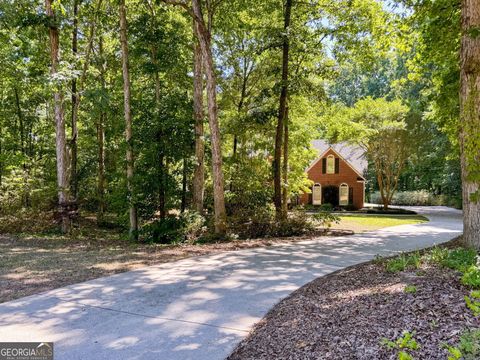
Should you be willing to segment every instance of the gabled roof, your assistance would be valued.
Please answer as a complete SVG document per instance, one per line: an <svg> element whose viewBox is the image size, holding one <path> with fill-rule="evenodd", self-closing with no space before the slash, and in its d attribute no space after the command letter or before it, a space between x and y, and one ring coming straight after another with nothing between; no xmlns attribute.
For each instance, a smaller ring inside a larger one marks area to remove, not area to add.
<svg viewBox="0 0 480 360"><path fill-rule="evenodd" d="M321 156L325 153L331 148L345 160L357 173L363 177L366 171L368 166L368 162L365 156L365 154L362 148L358 146L354 146L344 142L334 144L330 144L323 140L313 140L312 145L318 152L319 158L316 159L312 165L318 161Z"/></svg>

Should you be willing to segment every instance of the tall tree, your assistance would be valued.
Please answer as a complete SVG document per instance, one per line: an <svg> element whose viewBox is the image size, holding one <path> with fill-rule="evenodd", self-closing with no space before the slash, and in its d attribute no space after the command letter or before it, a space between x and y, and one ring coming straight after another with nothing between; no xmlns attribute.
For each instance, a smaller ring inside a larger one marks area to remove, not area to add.
<svg viewBox="0 0 480 360"><path fill-rule="evenodd" d="M195 129L195 164L193 178L193 207L198 213L203 213L204 197L205 172L204 157L205 150L204 139L204 131L203 86L203 70L202 51L198 39L198 26L194 20L193 22L194 44L194 57L193 98Z"/></svg>
<svg viewBox="0 0 480 360"><path fill-rule="evenodd" d="M291 18L292 0L286 0L284 8L284 18L282 52L282 72L281 89L279 105L278 118L275 140L274 165L274 200L277 218L283 217L282 204L282 169L281 165L282 155L282 146L284 138L284 132L288 92L288 76L289 48L290 44L289 35L290 22Z"/></svg>
<svg viewBox="0 0 480 360"><path fill-rule="evenodd" d="M70 193L72 202L76 203L78 186L77 171L77 160L78 156L77 141L78 133L76 109L80 100L77 91L77 81L74 76L71 83L72 102L71 121L70 157ZM80 0L74 0L73 7L73 19L72 42L72 52L75 62L78 55L78 13Z"/></svg>
<svg viewBox="0 0 480 360"><path fill-rule="evenodd" d="M129 235L130 239L135 240L138 238L138 227L137 210L133 194L134 162L133 146L132 127L132 119L130 103L131 99L131 88L129 70L127 27L125 0L120 0L119 7L120 29L120 38L122 58L123 87L124 91L124 105L125 127L125 138L127 146L126 155L127 171L126 169L127 181L127 193L129 208L129 216L130 224Z"/></svg>
<svg viewBox="0 0 480 360"><path fill-rule="evenodd" d="M226 215L224 185L224 176L222 166L222 145L221 136L218 118L217 97L217 83L214 64L211 40L211 30L213 14L213 9L210 8L207 15L208 21L204 18L201 0L192 0L191 8L186 2L174 0L162 0L166 3L180 6L186 10L192 17L196 24L195 31L201 50L203 59L203 66L206 78L207 109L211 138L212 160L213 193L214 203L214 225L216 234L224 234L226 231Z"/></svg>
<svg viewBox="0 0 480 360"><path fill-rule="evenodd" d="M460 58L460 136L461 158L464 222L464 242L480 250L480 130L480 13L480 0L462 0L461 25L462 32Z"/></svg>
<svg viewBox="0 0 480 360"><path fill-rule="evenodd" d="M59 211L61 219L61 228L63 233L67 233L70 229L70 222L68 208L68 187L67 164L66 141L65 124L63 108L63 95L57 84L54 93L54 114L56 129L56 146L58 201ZM59 37L58 20L52 7L52 0L45 0L46 14L49 19L50 59L51 57L51 76L55 77L57 73L59 61Z"/></svg>

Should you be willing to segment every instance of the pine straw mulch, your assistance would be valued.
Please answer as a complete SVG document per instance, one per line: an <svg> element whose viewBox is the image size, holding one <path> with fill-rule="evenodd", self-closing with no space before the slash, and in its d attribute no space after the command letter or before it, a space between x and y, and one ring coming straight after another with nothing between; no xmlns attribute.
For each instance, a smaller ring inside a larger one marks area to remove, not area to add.
<svg viewBox="0 0 480 360"><path fill-rule="evenodd" d="M417 271L406 271L392 274L385 271L385 264L373 261L348 268L317 279L301 288L276 305L227 359L231 360L242 359L366 359L397 359L398 350L391 350L381 343L384 338L394 341L402 336L403 331L415 332L414 338L420 346L419 350L411 352L415 359L448 359L445 344L454 345L458 341L460 333L467 328L480 328L480 321L466 308L464 298L470 291L459 283L459 273L449 269L424 265ZM414 285L417 289L415 294L405 292L406 285Z"/></svg>

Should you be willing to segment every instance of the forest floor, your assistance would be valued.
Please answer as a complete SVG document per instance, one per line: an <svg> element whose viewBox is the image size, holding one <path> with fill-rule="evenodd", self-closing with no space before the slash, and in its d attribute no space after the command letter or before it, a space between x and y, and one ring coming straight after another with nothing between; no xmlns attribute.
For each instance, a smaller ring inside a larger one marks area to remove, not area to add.
<svg viewBox="0 0 480 360"><path fill-rule="evenodd" d="M273 308L231 355L228 360L243 359L361 359L446 359L449 355L453 359L478 359L480 355L480 331L466 330L480 328L480 320L467 308L465 298L471 291L460 283L461 272L447 266L454 267L463 261L475 262L475 255L459 247L459 240L447 243L448 251L441 247L388 259L380 259L347 268L317 279L296 291ZM463 357L453 357L455 351L461 352ZM414 259L407 267L404 259Z"/></svg>
<svg viewBox="0 0 480 360"><path fill-rule="evenodd" d="M56 233L40 232L44 227L39 221L34 227L39 233L32 232L32 227L19 227L27 221L20 223L16 219L7 227L7 220L0 218L0 223L6 228L20 228L19 235L0 234L0 302L7 301L64 286L159 263L170 262L189 257L242 249L268 246L274 244L300 241L320 236L336 236L377 229L390 226L428 221L422 216L402 216L402 220L395 216L377 218L370 216L342 216L340 224L334 224L330 230L322 229L317 233L297 237L258 239L202 244L178 244L172 245L132 243L122 238L121 233L114 229L104 229L96 227L93 219L84 219L80 227L70 236L66 237Z"/></svg>

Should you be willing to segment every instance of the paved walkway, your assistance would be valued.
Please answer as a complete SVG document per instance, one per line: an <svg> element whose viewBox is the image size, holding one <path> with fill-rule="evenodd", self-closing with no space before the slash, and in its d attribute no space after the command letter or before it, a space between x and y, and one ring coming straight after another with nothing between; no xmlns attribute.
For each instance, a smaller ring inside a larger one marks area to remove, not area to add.
<svg viewBox="0 0 480 360"><path fill-rule="evenodd" d="M428 224L404 225L352 236L320 238L299 243L224 253L193 258L146 268L69 286L44 293L0 304L0 341L55 341L55 359L143 359L184 359L207 360L224 359L260 318L280 300L296 289L315 278L345 267L372 259L377 254L383 255L430 246L452 239L462 233L461 212L443 207L415 208L431 219Z"/></svg>

